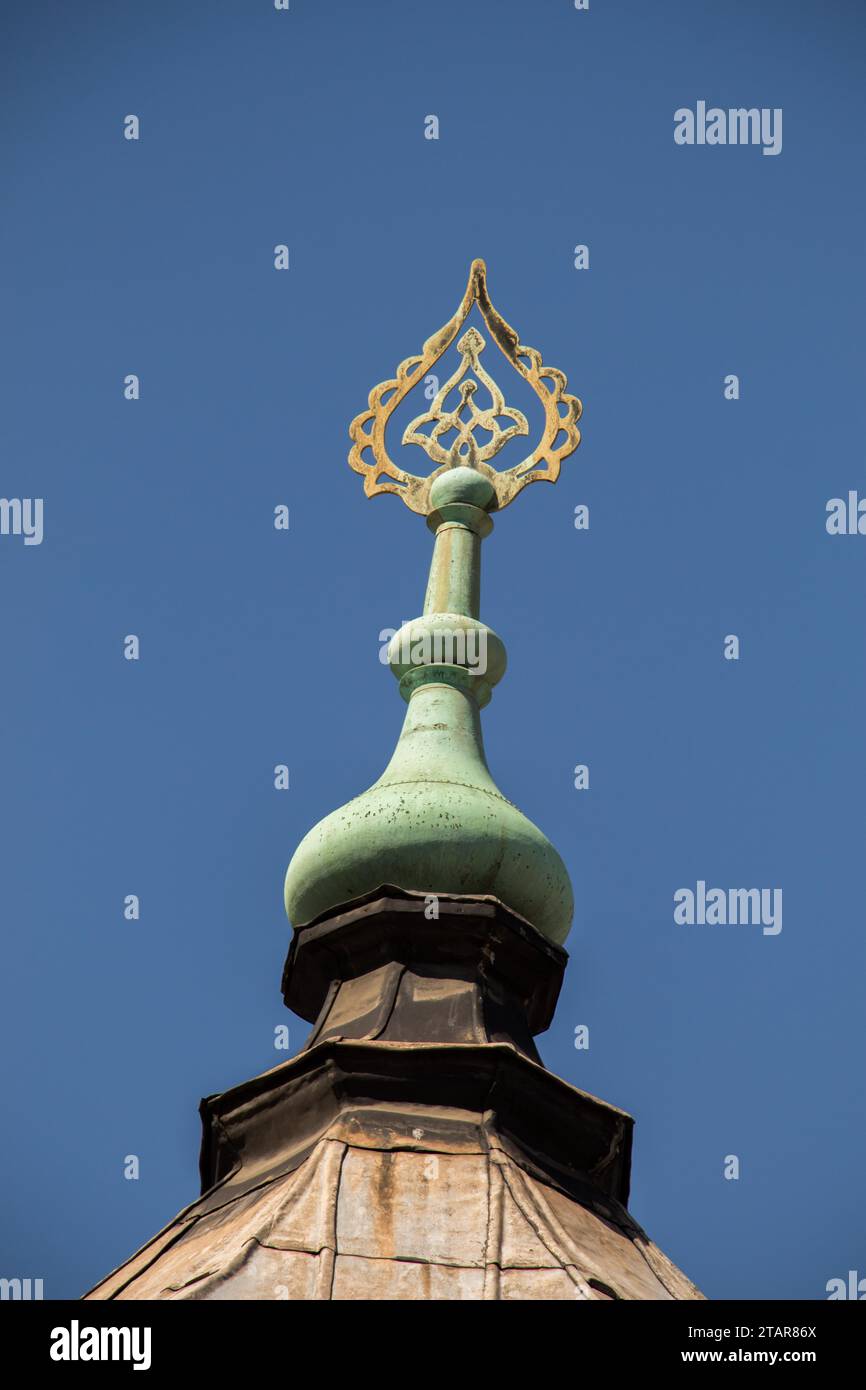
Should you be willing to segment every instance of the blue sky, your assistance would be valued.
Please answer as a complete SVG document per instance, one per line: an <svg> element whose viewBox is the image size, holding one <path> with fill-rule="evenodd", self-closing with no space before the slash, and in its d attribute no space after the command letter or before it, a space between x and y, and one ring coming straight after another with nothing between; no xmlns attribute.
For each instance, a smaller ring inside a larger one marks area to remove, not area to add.
<svg viewBox="0 0 866 1390"><path fill-rule="evenodd" d="M47 1297L77 1296L197 1195L198 1100L274 1065L280 970L290 937L280 901L285 864L308 826L378 777L398 735L404 706L378 655L378 632L420 612L431 542L423 523L390 497L367 501L346 463L348 423L378 383L454 311L473 256L486 258L493 303L584 400L583 442L555 487L532 487L499 518L485 547L482 614L508 644L510 668L483 717L488 758L500 786L557 843L574 881L577 907L566 986L541 1052L552 1070L636 1116L632 1212L711 1298L824 1298L827 1280L866 1267L863 1190L864 750L863 536L827 536L826 501L865 487L862 307L864 16L856 4L593 1L585 14L564 0L410 4L296 0L281 14L267 0L67 4L6 5L2 22L4 389L0 494L45 499L43 544L0 535L4 669L2 815L4 1137L0 1237L3 1276L43 1277ZM784 930L676 925L672 894L702 879L712 886L782 888ZM674 111L697 104L783 109L783 150L675 145ZM290 766L290 791L273 790L274 764ZM574 764L590 765L590 790L573 790ZM275 244L290 246L291 270L273 270ZM140 375L141 400L123 400L126 374ZM140 1180L123 1180L124 1155L140 1156ZM123 899L140 895L140 921L124 921ZM277 504L290 506L290 531L272 529ZM140 636L141 660L122 659L128 633ZM723 639L738 634L740 661L723 660ZM574 245L590 247L590 269L573 269ZM128 113L142 122L137 143L122 138ZM574 1050L576 1025L590 1026L590 1050ZM740 376L740 400L724 400L727 374ZM591 508L587 533L572 526L579 503ZM440 119L439 141L424 140L427 114ZM739 1180L723 1177L728 1154L740 1158ZM289 1017L293 1051L308 1029Z"/></svg>

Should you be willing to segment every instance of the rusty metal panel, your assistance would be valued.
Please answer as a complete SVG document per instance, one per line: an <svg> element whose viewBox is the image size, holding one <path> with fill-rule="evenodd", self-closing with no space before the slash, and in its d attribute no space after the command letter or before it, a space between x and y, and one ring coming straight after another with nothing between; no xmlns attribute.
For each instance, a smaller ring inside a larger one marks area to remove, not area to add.
<svg viewBox="0 0 866 1390"><path fill-rule="evenodd" d="M505 1192L502 1203L502 1222L500 1248L500 1262L503 1268L523 1268L538 1269L551 1266L553 1262L550 1250L545 1246L536 1231L520 1210L509 1193Z"/></svg>
<svg viewBox="0 0 866 1390"><path fill-rule="evenodd" d="M88 1297L97 1298L193 1300L468 1299L499 1300L695 1299L702 1295L650 1241L610 1191L550 1159L539 1142L550 1129L523 1117L516 1100L520 1081L546 1078L556 1110L572 1127L556 1137L561 1151L570 1133L592 1158L622 1133L621 1115L562 1085L508 1047L450 1045L426 1049L392 1044L323 1044L317 1065L287 1066L237 1090L213 1109L223 1135L225 1178ZM438 1066L430 1096L439 1097L444 1077L483 1109L410 1099L401 1083L393 1100L382 1096L382 1080L410 1070L410 1093L425 1089L422 1062ZM519 1122L532 1139L530 1148L500 1123L504 1116Z"/></svg>
<svg viewBox="0 0 866 1390"><path fill-rule="evenodd" d="M361 1144L345 1143L346 1123L321 1140L302 1166L251 1192L227 1198L221 1207L189 1213L89 1296L96 1298L195 1300L209 1299L308 1300L392 1299L401 1300L561 1300L701 1298L700 1294L649 1240L623 1209L601 1201L582 1201L541 1180L511 1155L488 1128L486 1151L424 1150L437 1130L477 1142L477 1128L419 1108L401 1121L426 1120L399 1135L396 1110L382 1118L382 1132L405 1147L366 1148L378 1127L368 1112L353 1117Z"/></svg>
<svg viewBox="0 0 866 1390"><path fill-rule="evenodd" d="M354 1107L340 1115L331 1128L330 1134L357 1148L408 1150L418 1152L467 1152L483 1154L489 1149L478 1112L455 1107L413 1106L406 1104L380 1102L374 1106Z"/></svg>
<svg viewBox="0 0 866 1390"><path fill-rule="evenodd" d="M479 1300L483 1297L484 1269L420 1262L377 1260L339 1254L336 1264L332 1298L337 1301L360 1300L438 1301L447 1300Z"/></svg>
<svg viewBox="0 0 866 1390"><path fill-rule="evenodd" d="M243 1264L214 1286L204 1296L209 1300L223 1301L246 1300L269 1301L310 1301L329 1298L333 1265L333 1253L329 1251L316 1255L297 1251L277 1250L253 1244L248 1245L248 1255ZM193 1288L186 1293L188 1298L194 1300L203 1297Z"/></svg>
<svg viewBox="0 0 866 1390"><path fill-rule="evenodd" d="M322 1142L303 1166L282 1189L285 1195L266 1231L261 1233L260 1240L272 1247L318 1252L325 1249L336 1250L336 1208L341 1170L347 1147L338 1141L328 1139Z"/></svg>
<svg viewBox="0 0 866 1390"><path fill-rule="evenodd" d="M563 1269L544 1268L546 1269L507 1269L502 1271L500 1290L500 1299L510 1301L544 1300L551 1301L566 1301L583 1300L584 1296Z"/></svg>
<svg viewBox="0 0 866 1390"><path fill-rule="evenodd" d="M337 1220L337 1248L340 1253L383 1259L418 1260L471 1267L484 1265L488 1216L486 1159L482 1156L349 1150L343 1166Z"/></svg>
<svg viewBox="0 0 866 1390"><path fill-rule="evenodd" d="M590 1210L572 1201L554 1189L526 1177L525 1182L537 1200L543 1203L560 1226L574 1255L575 1263L612 1289L618 1298L636 1300L667 1300L677 1295L658 1276L644 1257L637 1241L622 1227L602 1219ZM697 1296L694 1288L690 1296Z"/></svg>

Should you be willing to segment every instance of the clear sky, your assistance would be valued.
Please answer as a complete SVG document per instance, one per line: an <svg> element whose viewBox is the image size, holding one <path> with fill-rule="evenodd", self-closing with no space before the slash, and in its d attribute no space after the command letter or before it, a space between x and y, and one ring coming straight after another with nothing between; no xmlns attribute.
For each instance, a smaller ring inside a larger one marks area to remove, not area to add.
<svg viewBox="0 0 866 1390"><path fill-rule="evenodd" d="M598 0L473 0L293 0L287 13L265 0L18 2L2 12L2 496L45 499L43 543L2 535L2 1103L0 1275L44 1278L46 1297L77 1296L197 1196L198 1100L278 1063L273 1030L288 1019L294 1052L308 1028L282 1010L278 979L290 936L280 900L285 866L305 830L378 777L398 735L404 706L379 656L379 632L420 612L431 541L422 521L389 496L368 501L346 463L348 424L378 382L454 312L473 256L486 258L493 302L584 400L584 440L555 487L533 486L499 518L485 548L482 614L507 642L510 668L483 717L489 761L500 786L559 846L574 881L577 905L567 980L542 1056L557 1074L635 1114L633 1214L711 1298L824 1298L828 1279L866 1270L864 1199L864 536L828 536L826 501L866 489L864 458L864 9L855 3ZM783 927L677 925L672 895L702 880L710 887L783 889ZM674 112L697 105L783 109L783 147L676 145ZM289 245L290 270L274 270L274 245ZM575 764L589 765L590 789L573 789ZM273 529L276 505L290 507L290 531ZM140 637L140 661L123 659L126 635ZM140 400L123 399L128 373L140 376ZM274 790L273 767L285 763L291 789ZM127 894L140 896L140 920L124 920ZM139 141L123 139L128 114L140 117ZM589 531L573 527L577 505L590 507ZM574 269L574 246L589 247L589 269ZM124 1179L125 1156L139 1157L140 1179ZM588 1051L572 1045L578 1024L590 1027ZM729 634L740 638L739 661L723 658Z"/></svg>

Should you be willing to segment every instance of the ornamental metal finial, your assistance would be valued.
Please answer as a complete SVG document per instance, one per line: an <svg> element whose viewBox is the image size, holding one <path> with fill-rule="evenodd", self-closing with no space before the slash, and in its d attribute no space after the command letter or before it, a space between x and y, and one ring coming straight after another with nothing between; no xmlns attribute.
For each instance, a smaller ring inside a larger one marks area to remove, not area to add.
<svg viewBox="0 0 866 1390"><path fill-rule="evenodd" d="M311 828L295 852L284 880L286 911L296 929L387 884L415 893L494 896L549 940L561 945L572 923L573 893L567 868L549 839L498 789L485 759L480 714L506 670L505 643L480 618L481 544L494 527L489 513L509 503L530 481L557 479L561 461L578 446L581 402L565 393L566 376L542 363L539 352L525 346L494 309L487 294L483 261L474 261L463 300L453 318L426 343L421 355L402 362L395 378L373 389L368 408L352 423L350 465L365 477L365 493L396 492L412 510L424 514L435 537L422 615L406 623L391 637L386 656L407 707L403 730L384 772L372 786ZM531 454L513 469L497 471L490 462L510 439L530 433L523 413L506 405L501 390L479 361L486 344L481 332L469 326L456 344L462 361L422 413L406 427L402 442L422 448L436 467L427 478L400 470L386 453L385 428L396 407L457 338L475 302L488 332L517 372L528 382L545 407L542 437ZM480 394L489 394L490 405L478 405Z"/></svg>
<svg viewBox="0 0 866 1390"><path fill-rule="evenodd" d="M502 509L530 482L541 480L556 482L562 462L581 442L577 425L582 409L580 400L566 392L567 377L556 368L545 366L538 350L521 344L517 334L496 311L487 292L485 263L477 258L472 264L466 291L454 316L424 344L421 354L402 361L395 378L377 385L369 395L369 408L358 415L350 425L350 466L363 476L367 496L385 492L397 493L411 510L426 515L430 510L430 487L440 474L451 468L470 467L483 474L496 492L488 510ZM462 364L437 392L428 411L414 419L405 430L402 443L421 446L437 468L428 476L417 476L399 467L389 456L384 436L392 413L452 344L475 303L496 345L540 400L545 414L541 440L524 460L508 470L498 471L489 464L511 438L529 434L529 426L522 412L506 405L502 391L478 360L487 343L477 330L470 327L457 344ZM480 386L490 395L490 405L482 409L475 399ZM456 399L450 409L445 402L456 393ZM446 437L453 431L456 436L446 445Z"/></svg>

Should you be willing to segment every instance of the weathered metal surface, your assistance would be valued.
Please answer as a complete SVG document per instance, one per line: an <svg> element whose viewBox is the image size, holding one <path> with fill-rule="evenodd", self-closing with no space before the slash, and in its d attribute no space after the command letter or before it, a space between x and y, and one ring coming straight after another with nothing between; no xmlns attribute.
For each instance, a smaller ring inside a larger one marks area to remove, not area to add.
<svg viewBox="0 0 866 1390"><path fill-rule="evenodd" d="M515 1040L526 1051L525 1034L538 1035L550 1026L568 955L494 898L437 896L435 917L425 896L384 886L293 934L282 979L284 1002L292 1011L316 1025L307 1046L329 1034L357 1038L382 1036L398 1003L402 967L426 967L428 972L483 983L486 1031L475 1034L477 1041ZM445 1040L441 1031L429 1031L420 1018L406 1021L403 1040ZM499 1016L508 1011L510 1027Z"/></svg>
<svg viewBox="0 0 866 1390"><path fill-rule="evenodd" d="M378 1127L369 1135L356 1115L354 1142L336 1131L323 1137L299 1168L197 1217L194 1210L178 1221L166 1247L148 1246L87 1296L95 1299L503 1300L688 1299L702 1296L654 1246L621 1208L605 1204L602 1214L533 1175L502 1147L489 1127L474 1150L456 1153L437 1144L435 1125L427 1135L419 1123L381 1150Z"/></svg>
<svg viewBox="0 0 866 1390"><path fill-rule="evenodd" d="M578 1195L591 1188L597 1198L609 1197L624 1204L628 1193L632 1122L627 1113L569 1085L508 1044L363 1042L331 1040L320 1044L270 1072L202 1103L203 1135L201 1162L203 1202L207 1208L224 1200L229 1190L239 1195L300 1164L337 1121L358 1109L384 1109L401 1134L400 1116L470 1112L474 1131L489 1113L503 1144ZM410 1127L429 1128L429 1121L418 1121ZM449 1132L454 1136L456 1120L451 1119Z"/></svg>
<svg viewBox="0 0 866 1390"><path fill-rule="evenodd" d="M487 289L485 263L477 258L472 264L466 291L454 317L426 341L421 354L402 361L394 377L371 390L368 409L360 413L351 424L350 466L364 477L365 494L392 493L399 495L411 510L425 514L430 510L430 485L446 469L462 466L473 467L491 482L495 496L490 509L506 507L528 483L540 480L556 482L562 461L576 449L581 439L577 423L582 412L581 401L566 392L567 378L559 369L545 366L539 352L520 343L519 337L494 308ZM457 336L474 303L507 361L532 389L545 411L542 437L530 454L515 467L499 472L488 463L512 436L528 433L528 425L522 413L505 405L501 391L478 360L485 341L477 331L470 328L458 345L463 360L460 367L438 392L429 411L409 423L402 442L420 445L439 468L428 477L419 477L399 467L389 456L385 430L394 411L413 388L420 383ZM491 394L491 407L480 410L474 399L480 384ZM445 399L456 390L460 396L459 406L449 411ZM457 436L447 449L440 441L451 430ZM492 436L483 444L474 432L479 429ZM498 416L512 422L504 429L498 424Z"/></svg>
<svg viewBox="0 0 866 1390"><path fill-rule="evenodd" d="M446 901L441 932L431 931L416 899L392 893L351 907L301 933L287 963L287 994L323 1011L309 1048L281 1066L203 1102L202 1197L88 1297L103 1299L476 1299L483 1300L700 1298L700 1294L647 1238L626 1211L632 1122L627 1114L553 1077L511 1037L511 1029L529 1036L526 1013L545 1021L554 1002L565 956L494 902ZM329 1035L336 1028L377 1033L355 1039Z"/></svg>
<svg viewBox="0 0 866 1390"><path fill-rule="evenodd" d="M337 1222L337 1245L341 1253L376 1259L408 1259L447 1265L482 1268L485 1262L487 1165L484 1156L349 1149L343 1161Z"/></svg>
<svg viewBox="0 0 866 1390"><path fill-rule="evenodd" d="M393 894L356 906L302 932L287 964L287 993L323 1010L309 1048L281 1066L203 1102L202 1197L87 1297L99 1299L479 1299L681 1299L701 1296L634 1223L626 1208L632 1127L630 1116L550 1075L511 1033L530 1035L525 1013L547 1020L565 956L496 903L447 902L440 933L433 932L412 896ZM376 1033L352 1039L333 1035L335 1029Z"/></svg>
<svg viewBox="0 0 866 1390"><path fill-rule="evenodd" d="M422 670L424 681L413 692L397 747L385 771L373 787L321 820L301 841L287 870L285 892L287 915L298 928L329 910L388 883L429 895L493 895L551 941L561 944L569 932L573 914L573 891L563 859L540 829L500 792L486 764L477 701L452 678L461 668L427 667Z"/></svg>

